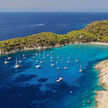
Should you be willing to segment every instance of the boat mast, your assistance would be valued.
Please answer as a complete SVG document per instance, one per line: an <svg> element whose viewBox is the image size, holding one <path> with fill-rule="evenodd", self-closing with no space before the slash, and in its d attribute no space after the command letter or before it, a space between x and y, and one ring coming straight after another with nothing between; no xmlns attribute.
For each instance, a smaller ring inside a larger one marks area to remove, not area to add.
<svg viewBox="0 0 108 108"><path fill-rule="evenodd" d="M16 59L16 66L17 64L17 57Z"/></svg>

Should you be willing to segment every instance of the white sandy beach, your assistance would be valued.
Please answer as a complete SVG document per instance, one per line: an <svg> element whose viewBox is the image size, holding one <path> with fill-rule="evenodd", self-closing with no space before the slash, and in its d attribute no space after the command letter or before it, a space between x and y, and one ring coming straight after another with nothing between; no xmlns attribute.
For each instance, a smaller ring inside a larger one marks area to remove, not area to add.
<svg viewBox="0 0 108 108"><path fill-rule="evenodd" d="M89 44L100 45L108 45L108 43L100 42L92 42Z"/></svg>

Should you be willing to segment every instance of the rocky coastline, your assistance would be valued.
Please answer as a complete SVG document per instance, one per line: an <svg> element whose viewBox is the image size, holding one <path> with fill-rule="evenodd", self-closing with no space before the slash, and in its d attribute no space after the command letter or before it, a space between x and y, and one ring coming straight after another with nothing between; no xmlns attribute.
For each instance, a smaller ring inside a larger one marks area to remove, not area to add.
<svg viewBox="0 0 108 108"><path fill-rule="evenodd" d="M37 50L43 50L53 48L62 47L67 45L76 44L84 44L97 45L106 45L104 46L108 45L108 43L100 42L72 42L65 44L60 44L62 45L58 44L57 44L54 46L44 46L34 47L36 46L29 48L30 47L25 47L22 49L15 49L14 51L14 49L10 51L6 52L2 52L0 49L0 55L5 55L18 52L24 51Z"/></svg>
<svg viewBox="0 0 108 108"><path fill-rule="evenodd" d="M96 70L97 68L100 72L99 76L99 80L100 84L104 86L105 90L98 91L96 92L97 94L96 98L97 104L95 108L108 108L108 60L104 60L106 61L103 61L96 65Z"/></svg>
<svg viewBox="0 0 108 108"><path fill-rule="evenodd" d="M33 47L29 48L30 47L25 47L22 49L17 49L6 52L2 52L0 49L0 55L5 55L18 52L25 51L38 50L43 50L53 48L62 47L66 45L60 45L58 44L54 46L44 46L40 47L42 46L37 47Z"/></svg>

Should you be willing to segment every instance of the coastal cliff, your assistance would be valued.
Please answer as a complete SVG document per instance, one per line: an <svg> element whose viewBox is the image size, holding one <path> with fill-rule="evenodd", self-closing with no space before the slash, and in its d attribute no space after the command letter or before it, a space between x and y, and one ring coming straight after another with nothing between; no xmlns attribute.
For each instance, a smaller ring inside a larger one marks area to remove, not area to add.
<svg viewBox="0 0 108 108"><path fill-rule="evenodd" d="M85 43L98 42L102 42L107 43L108 41L108 20L103 20L105 21L96 21L88 25L88 26L81 30L72 31L66 34L62 35L49 32L44 32L37 34L35 34L28 36L20 38L10 39L8 40L0 41L0 54L6 54L19 51L28 50L37 49L35 50L42 48L42 49L45 48L49 48L59 46L63 46L70 43Z"/></svg>
<svg viewBox="0 0 108 108"><path fill-rule="evenodd" d="M96 98L97 104L98 105L94 108L108 108L108 60L104 60L106 61L103 61L100 63L96 65L96 67L99 71L100 69L99 80L100 84L104 86L105 90L98 91L96 92L97 94Z"/></svg>

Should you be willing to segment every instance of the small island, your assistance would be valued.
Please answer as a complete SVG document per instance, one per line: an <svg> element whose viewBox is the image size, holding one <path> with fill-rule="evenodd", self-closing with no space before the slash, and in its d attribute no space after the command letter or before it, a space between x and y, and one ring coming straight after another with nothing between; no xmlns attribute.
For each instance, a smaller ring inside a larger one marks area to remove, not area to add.
<svg viewBox="0 0 108 108"><path fill-rule="evenodd" d="M105 43L105 45L108 41L108 20L103 20L105 21L97 21L93 22L83 29L69 32L70 33L64 34L60 34L62 35L58 34L49 32L44 32L37 34L35 34L28 36L20 38L11 39L2 41L0 41L0 55L5 54L11 53L19 51L27 50L31 50L36 49L36 50L41 49L51 48L54 47L58 47L66 45L70 43L72 44L77 43L92 43L92 44L95 42L101 42L99 43L95 43L96 44Z"/></svg>

